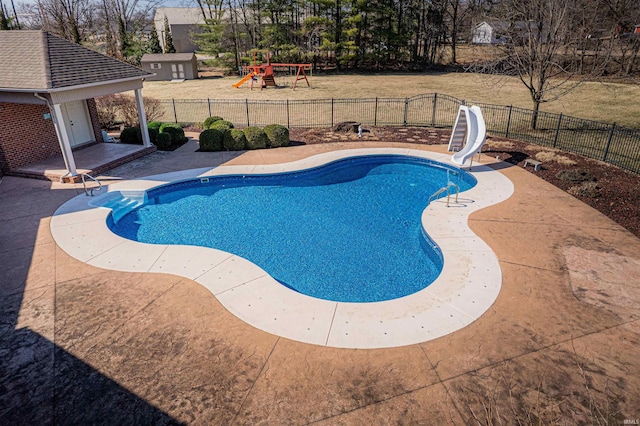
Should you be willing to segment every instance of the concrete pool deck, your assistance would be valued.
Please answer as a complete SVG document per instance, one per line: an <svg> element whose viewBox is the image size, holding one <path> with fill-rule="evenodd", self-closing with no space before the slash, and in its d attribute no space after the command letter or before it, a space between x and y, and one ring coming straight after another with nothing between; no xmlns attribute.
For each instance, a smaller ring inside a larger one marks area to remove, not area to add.
<svg viewBox="0 0 640 426"><path fill-rule="evenodd" d="M503 201L513 194L513 186L508 178L484 165L475 165L468 170L477 180L477 185L450 200L448 208L446 199L434 200L421 214L423 228L440 248L444 259L444 267L439 277L426 288L401 298L373 303L348 303L317 299L294 291L282 285L259 266L231 253L202 247L146 244L128 240L112 233L107 226L107 218L113 208L124 205L125 210L145 202L144 192L170 182L204 179L207 184L210 178L222 175L272 174L310 169L349 157L373 155L401 155L447 163L451 155L433 152L395 148L340 149L295 161L270 165L236 165L194 169L145 177L113 184L106 190L91 197L81 194L61 206L51 219L51 231L56 244L71 256L90 265L117 271L169 273L194 280L209 290L225 308L252 326L275 335L302 342L334 347L369 349L403 346L432 340L464 327L477 319L492 305L499 293L501 285L501 270L494 252L468 228L468 216L474 212Z"/></svg>
<svg viewBox="0 0 640 426"><path fill-rule="evenodd" d="M54 243L49 227L53 211L77 194L74 186L5 176L0 185L0 295L1 316L0 345L0 422L5 423L106 423L281 424L384 424L389 423L464 424L486 416L483 407L493 408L513 422L529 408L547 423L554 419L592 423L597 410L620 421L640 418L640 314L640 240L590 207L536 177L533 172L483 157L482 164L490 164L513 183L515 192L508 200L472 214L469 227L493 249L502 270L502 290L489 310L473 323L449 335L423 343L388 349L340 349L307 344L269 334L244 323L224 308L208 290L192 280L174 275L109 271L75 260ZM173 152L157 152L111 171L103 179L104 183L179 170L220 165L272 164L301 159L320 153L358 147L381 147L381 143L348 142L236 153L197 153L192 142ZM447 146L383 144L392 147L444 152Z"/></svg>

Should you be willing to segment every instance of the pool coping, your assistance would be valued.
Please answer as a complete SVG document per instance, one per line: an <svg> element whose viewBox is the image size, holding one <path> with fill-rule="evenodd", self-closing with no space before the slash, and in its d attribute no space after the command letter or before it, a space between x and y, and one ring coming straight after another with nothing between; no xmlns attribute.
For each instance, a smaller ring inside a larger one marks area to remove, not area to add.
<svg viewBox="0 0 640 426"><path fill-rule="evenodd" d="M423 210L422 221L425 230L441 249L444 260L443 271L433 283L419 292L394 300L370 303L335 302L313 298L296 292L280 284L256 265L241 257L218 250L203 247L147 244L127 240L112 233L105 224L111 209L103 206L113 195L113 191L140 192L173 181L228 174L263 174L302 170L352 156L390 154L406 155L433 160L452 165L449 154L401 148L364 148L333 151L286 163L267 165L234 165L195 169L169 173L110 184L107 193L93 197L77 196L61 206L52 217L50 226L53 237L60 248L73 257L92 266L119 271L174 274L196 281L210 291L224 307L239 318L258 329L290 339L323 346L367 349L403 346L435 339L465 327L477 319L490 308L500 292L502 275L497 258L489 246L470 230L467 217L473 212L505 200L513 194L514 186L506 176L480 163L466 169L479 181L475 187L461 194L458 202L447 208L444 198L433 202Z"/></svg>

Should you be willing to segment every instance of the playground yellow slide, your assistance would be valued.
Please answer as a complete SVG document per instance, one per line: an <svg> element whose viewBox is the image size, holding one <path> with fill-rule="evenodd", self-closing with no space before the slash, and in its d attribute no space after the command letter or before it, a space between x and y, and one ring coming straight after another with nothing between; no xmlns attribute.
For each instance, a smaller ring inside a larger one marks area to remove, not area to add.
<svg viewBox="0 0 640 426"><path fill-rule="evenodd" d="M246 75L246 76L236 83L232 85L234 88L238 88L243 84L254 76L254 73L252 72Z"/></svg>

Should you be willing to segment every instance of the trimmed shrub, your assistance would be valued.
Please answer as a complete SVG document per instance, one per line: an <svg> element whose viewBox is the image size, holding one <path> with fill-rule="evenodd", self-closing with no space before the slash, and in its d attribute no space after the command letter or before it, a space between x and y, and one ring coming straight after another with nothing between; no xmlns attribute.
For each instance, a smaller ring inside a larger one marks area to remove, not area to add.
<svg viewBox="0 0 640 426"><path fill-rule="evenodd" d="M155 144L159 150L165 150L171 148L173 144L172 143L172 138L171 134L167 133L158 133L156 139Z"/></svg>
<svg viewBox="0 0 640 426"><path fill-rule="evenodd" d="M142 136L141 131L139 127L128 127L123 130L120 135L120 139L121 143L128 144L138 144L142 145Z"/></svg>
<svg viewBox="0 0 640 426"><path fill-rule="evenodd" d="M152 144L156 144L156 140L159 133L160 132L156 129L152 128L148 128L148 130L150 141Z"/></svg>
<svg viewBox="0 0 640 426"><path fill-rule="evenodd" d="M164 123L160 128L160 133L167 133L171 135L172 140L172 144L177 145L181 144L186 141L186 137L182 128L179 124L171 123Z"/></svg>
<svg viewBox="0 0 640 426"><path fill-rule="evenodd" d="M200 133L199 140L200 150L205 151L221 151L223 148L223 143L224 133L216 129L207 129Z"/></svg>
<svg viewBox="0 0 640 426"><path fill-rule="evenodd" d="M147 124L148 129L154 129L158 131L159 133L160 127L165 123L158 121L152 121Z"/></svg>
<svg viewBox="0 0 640 426"><path fill-rule="evenodd" d="M238 129L228 129L223 134L223 145L224 149L228 150L233 151L243 150L247 144L247 140L243 131Z"/></svg>
<svg viewBox="0 0 640 426"><path fill-rule="evenodd" d="M223 118L219 116L211 116L204 120L203 127L205 130L210 128L211 124L218 121L223 120Z"/></svg>
<svg viewBox="0 0 640 426"><path fill-rule="evenodd" d="M266 148L268 141L267 135L265 133L261 128L252 126L244 129L244 134L246 138L247 142L246 149L259 149Z"/></svg>
<svg viewBox="0 0 640 426"><path fill-rule="evenodd" d="M220 120L216 121L207 128L212 129L214 128L219 130L230 129L234 128L234 124L229 121L223 120Z"/></svg>
<svg viewBox="0 0 640 426"><path fill-rule="evenodd" d="M284 126L277 124L272 124L264 127L264 131L268 139L267 146L270 147L284 147L289 146L290 142L289 134L289 130Z"/></svg>

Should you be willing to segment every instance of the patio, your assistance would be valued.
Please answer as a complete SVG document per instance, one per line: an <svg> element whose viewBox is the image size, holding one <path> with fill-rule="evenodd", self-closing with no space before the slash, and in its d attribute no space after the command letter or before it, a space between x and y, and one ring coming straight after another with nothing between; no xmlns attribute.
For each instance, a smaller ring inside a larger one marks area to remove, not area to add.
<svg viewBox="0 0 640 426"><path fill-rule="evenodd" d="M482 160L513 181L515 192L508 200L472 214L469 227L494 250L502 269L502 291L487 312L469 326L436 340L398 348L367 350L329 348L306 344L271 335L247 325L224 308L212 294L192 280L168 274L106 271L76 260L57 247L50 233L50 218L58 206L76 195L77 185L5 176L0 184L0 295L0 408L0 421L7 424L74 423L145 424L387 424L466 424L493 420L500 415L506 423L529 422L595 423L604 419L617 423L640 418L640 361L637 350L640 340L640 318L637 308L640 298L640 240L598 212L526 170L483 156ZM380 142L330 143L236 153L198 153L194 140L173 152L155 152L107 172L102 182L216 165L272 164L301 159L332 150L381 146ZM384 146L445 152L446 147L391 143Z"/></svg>
<svg viewBox="0 0 640 426"><path fill-rule="evenodd" d="M146 147L139 145L131 145L116 143L99 143L76 150L74 154L78 175L87 174L94 176L113 168L146 155L156 150L156 146ZM11 175L30 178L45 179L60 182L64 179L69 180L68 174L63 157L59 155L40 162L33 163L17 168L11 172ZM80 176L76 176L75 181L80 181Z"/></svg>

